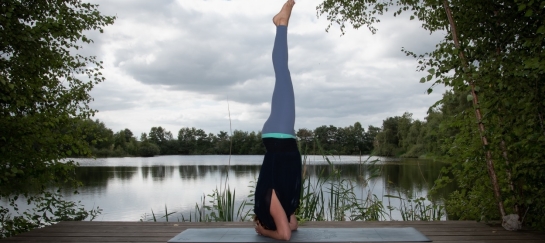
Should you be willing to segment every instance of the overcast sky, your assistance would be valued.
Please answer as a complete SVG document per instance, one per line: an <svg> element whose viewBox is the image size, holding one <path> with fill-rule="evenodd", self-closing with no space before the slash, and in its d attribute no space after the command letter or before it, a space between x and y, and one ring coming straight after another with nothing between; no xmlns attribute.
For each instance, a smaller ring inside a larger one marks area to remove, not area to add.
<svg viewBox="0 0 545 243"><path fill-rule="evenodd" d="M95 98L90 107L100 110L94 118L102 121L115 132L128 127L137 136L155 126L161 126L172 132L175 137L181 127L194 127L216 134L220 131L229 131L229 106L233 130L260 131L270 112L270 103L274 82L271 55L275 29L271 19L279 10L285 0L94 0L103 14L118 16L114 24L106 27L103 34L89 33L95 44L84 47L84 54L95 55L105 63L103 73L106 80L95 87L91 94ZM401 52L402 46L417 53L432 51L441 38L422 29L420 21L410 21L408 13L395 18L389 13L381 18L377 34L373 35L365 28L354 30L348 27L346 35L341 37L337 25L326 33L327 19L316 17L316 7L321 1L309 0L298 0L294 8L288 30L289 65L294 85L296 104L296 118L295 129L304 128L313 129L322 125L345 127L359 122L367 129L368 125L380 126L387 117L402 115L406 111L413 113L413 118L423 120L430 105L439 100L444 88L436 87L430 96L426 92L432 83L418 83L424 73L416 72L417 61Z"/></svg>

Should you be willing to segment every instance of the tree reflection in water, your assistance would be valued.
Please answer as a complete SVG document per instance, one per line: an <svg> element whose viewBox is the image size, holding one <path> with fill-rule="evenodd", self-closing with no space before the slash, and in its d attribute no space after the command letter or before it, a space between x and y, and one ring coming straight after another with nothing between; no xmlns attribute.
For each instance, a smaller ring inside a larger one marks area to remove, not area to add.
<svg viewBox="0 0 545 243"><path fill-rule="evenodd" d="M213 157L209 156L202 156L205 164L198 164L198 156L163 156L154 158L149 162L142 158L133 158L115 159L104 159L95 165L91 162L82 163L81 167L77 168L77 175L84 185L79 190L80 194L72 195L70 191L65 192L66 197L77 201L81 200L83 204L90 207L97 205L104 209L103 214L97 220L139 220L142 214L162 210L167 205L169 211L174 211L182 213L194 210L195 203L202 200L203 195L209 194L224 181L229 172L229 186L236 189L236 199L239 203L249 195L251 183L256 181L259 172L262 156L233 156L233 163L229 167L225 165L226 157L222 156ZM354 192L358 197L371 193L386 201L383 195L421 196L425 197L445 164L423 160L398 160L384 161L378 164L381 172L379 176L369 181L363 179L369 177L369 165L359 165L356 158L341 156L332 167L322 161L311 160L305 169L311 180L315 180L322 170L326 176L333 173L332 169L340 170L342 178L351 179L357 183ZM453 189L447 188L433 195L432 200L437 200ZM171 220L175 220L176 216L171 216Z"/></svg>

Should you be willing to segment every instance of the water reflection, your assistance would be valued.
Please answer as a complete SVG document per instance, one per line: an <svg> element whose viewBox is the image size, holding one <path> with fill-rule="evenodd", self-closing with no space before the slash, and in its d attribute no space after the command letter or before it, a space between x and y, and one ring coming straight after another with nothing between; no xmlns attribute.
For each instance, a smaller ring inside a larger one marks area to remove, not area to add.
<svg viewBox="0 0 545 243"><path fill-rule="evenodd" d="M226 156L203 156L203 163L197 163L199 156L163 156L153 158L153 162L142 158L102 159L98 161L80 161L81 167L77 167L77 176L85 185L79 190L80 194L72 195L68 190L65 194L68 199L80 201L89 208L99 206L105 211L97 220L122 220L135 221L140 219L144 213L150 214L152 209L155 213L164 212L165 204L169 211L188 214L202 198L224 183L229 174L229 186L236 189L236 199L238 203L247 198L253 184L258 177L262 156L232 156L232 166L226 166ZM343 158L343 163L332 166L319 160L311 160L305 169L311 180L316 180L319 175L327 176L340 169L342 178L353 180L356 184L354 191L358 197L364 197L372 193L383 199L385 195L425 196L440 173L443 164L424 160L384 160L376 165L360 164L357 157ZM379 169L379 176L367 181L374 169ZM444 189L436 198L449 191ZM170 217L176 219L176 214Z"/></svg>

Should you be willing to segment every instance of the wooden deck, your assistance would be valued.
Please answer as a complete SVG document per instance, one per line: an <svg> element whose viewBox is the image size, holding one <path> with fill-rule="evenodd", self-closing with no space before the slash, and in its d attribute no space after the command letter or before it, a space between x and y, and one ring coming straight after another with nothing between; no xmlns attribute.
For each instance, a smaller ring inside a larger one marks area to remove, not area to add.
<svg viewBox="0 0 545 243"><path fill-rule="evenodd" d="M137 222L62 222L55 225L35 230L2 240L0 242L120 242L166 242L187 228L236 227L253 227L251 222L200 223ZM532 243L545 243L545 233L524 231L514 232L507 231L500 227L489 226L483 223L468 221L412 222L393 221L384 222L307 222L300 226L307 228L343 228L360 227L364 228L379 227L414 227L436 243L486 243L490 242L509 243L527 242Z"/></svg>

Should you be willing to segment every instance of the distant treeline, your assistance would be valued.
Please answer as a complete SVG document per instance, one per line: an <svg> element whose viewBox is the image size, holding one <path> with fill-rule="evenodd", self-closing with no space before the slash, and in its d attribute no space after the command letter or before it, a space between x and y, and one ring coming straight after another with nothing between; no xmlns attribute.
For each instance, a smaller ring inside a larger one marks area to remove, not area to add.
<svg viewBox="0 0 545 243"><path fill-rule="evenodd" d="M99 121L86 120L81 122L81 126L87 131L86 139L90 146L94 156L101 157L140 156L171 155L198 155L221 154L248 155L265 153L265 148L261 140L261 132L234 130L231 134L222 130L218 134L206 133L203 129L184 127L179 130L176 137L170 132L160 126L151 128L149 133L142 133L137 139L129 128L114 133L111 129L107 128L103 122ZM313 130L305 129L298 129L297 135L301 149L306 153L315 153L321 151L334 154L367 154L372 153L374 137L381 128L370 126L367 133L358 121L352 126L344 127L322 126Z"/></svg>
<svg viewBox="0 0 545 243"><path fill-rule="evenodd" d="M348 155L370 154L382 156L399 157L419 157L425 155L443 155L449 149L440 142L446 137L452 136L457 132L449 129L439 129L445 115L451 114L453 110L468 108L470 104L451 93L446 93L444 99L452 102L445 102L441 107L430 109L424 121L414 120L411 113L405 112L402 116L389 117L384 120L381 127L369 126L366 131L359 121L348 127L339 127L323 125L312 130L303 128L296 133L302 153L311 154L323 154ZM176 136L160 126L151 128L149 133L143 133L137 138L129 128L114 133L100 121L85 120L81 122L81 126L87 134L86 139L91 147L93 155L99 157L174 155L190 155L231 154L240 155L263 154L265 149L261 141L261 132L235 130L230 134L222 130L217 134L209 133L194 127L185 127L180 129Z"/></svg>

